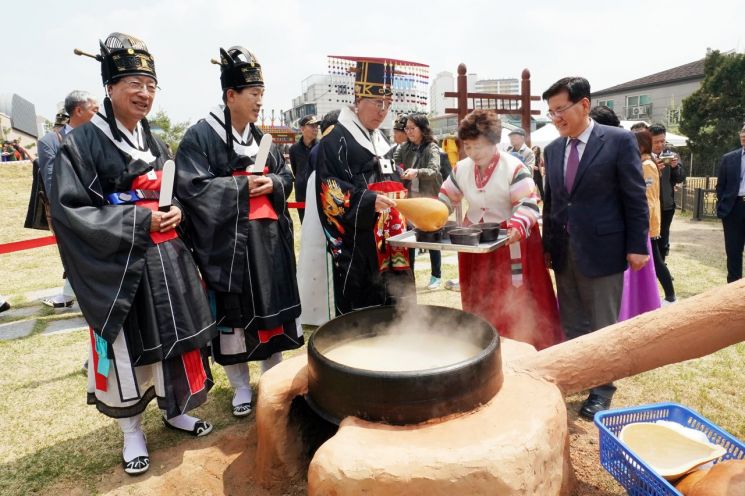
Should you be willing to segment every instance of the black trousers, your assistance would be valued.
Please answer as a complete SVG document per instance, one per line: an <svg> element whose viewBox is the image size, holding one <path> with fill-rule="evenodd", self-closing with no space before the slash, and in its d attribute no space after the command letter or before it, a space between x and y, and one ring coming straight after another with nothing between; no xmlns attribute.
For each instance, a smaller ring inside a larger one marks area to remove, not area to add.
<svg viewBox="0 0 745 496"><path fill-rule="evenodd" d="M540 171L541 170L536 169L533 173L533 178L538 190L540 197L541 201L543 201L544 195L543 177Z"/></svg>
<svg viewBox="0 0 745 496"><path fill-rule="evenodd" d="M675 206L671 210L662 210L661 214L660 247L660 253L663 263L669 253L670 245L669 239L670 235L670 228L675 212Z"/></svg>
<svg viewBox="0 0 745 496"><path fill-rule="evenodd" d="M745 247L745 201L739 197L731 212L727 216L722 219L725 243L725 248L727 259L727 283L742 279L743 255L743 251Z"/></svg>
<svg viewBox="0 0 745 496"><path fill-rule="evenodd" d="M662 286L665 293L665 300L672 302L675 301L676 297L671 275L662 255L662 238L652 239L652 257L657 278Z"/></svg>
<svg viewBox="0 0 745 496"><path fill-rule="evenodd" d="M432 277L441 278L441 252L438 250L428 250L430 258L431 266L431 273ZM416 249L410 248L409 250L410 266L413 273L414 270L415 261L416 255Z"/></svg>

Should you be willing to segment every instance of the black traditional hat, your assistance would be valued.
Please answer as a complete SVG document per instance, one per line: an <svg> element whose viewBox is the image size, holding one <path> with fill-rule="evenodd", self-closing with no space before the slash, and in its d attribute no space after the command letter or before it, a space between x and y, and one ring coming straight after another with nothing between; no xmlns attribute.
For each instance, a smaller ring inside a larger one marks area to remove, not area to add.
<svg viewBox="0 0 745 496"><path fill-rule="evenodd" d="M355 97L380 98L392 96L393 94L392 87L394 71L394 62L380 59L358 59L355 72L355 78L354 91Z"/></svg>
<svg viewBox="0 0 745 496"><path fill-rule="evenodd" d="M109 35L104 42L100 42L100 49L102 60L102 79L104 85L110 84L119 78L131 75L151 77L157 81L154 60L143 41L135 37L122 33L116 32Z"/></svg>
<svg viewBox="0 0 745 496"><path fill-rule="evenodd" d="M104 86L112 85L119 79L126 76L143 76L152 77L157 83L154 60L143 41L133 36L118 32L114 32L109 35L104 42L99 41L100 54L94 55L75 49L74 54L87 56L95 59L101 63L101 73ZM106 117L113 137L121 141L121 134L118 130L111 101L107 93L103 103L106 113ZM147 119L143 118L140 122L146 137L149 149L158 158L159 152L152 135Z"/></svg>
<svg viewBox="0 0 745 496"><path fill-rule="evenodd" d="M405 131L405 128L408 120L408 116L406 114L402 114L404 115L400 115L394 122L393 127L394 130L402 131Z"/></svg>
<svg viewBox="0 0 745 496"><path fill-rule="evenodd" d="M220 78L223 91L229 89L237 89L254 86L264 87L264 82L261 67L256 58L252 53L245 48L240 46L234 46L226 50L220 48L220 59L219 64L221 68L221 74Z"/></svg>

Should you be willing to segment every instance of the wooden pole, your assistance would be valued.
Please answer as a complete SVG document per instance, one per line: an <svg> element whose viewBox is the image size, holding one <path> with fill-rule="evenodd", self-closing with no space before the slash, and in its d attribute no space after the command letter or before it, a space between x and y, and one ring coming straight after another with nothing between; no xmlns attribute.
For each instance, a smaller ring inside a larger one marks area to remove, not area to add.
<svg viewBox="0 0 745 496"><path fill-rule="evenodd" d="M456 72L458 73L457 80L457 92L458 126L468 113L468 105L467 69L465 63L460 63ZM465 153L462 145L459 139L457 141L460 160L465 158Z"/></svg>
<svg viewBox="0 0 745 496"><path fill-rule="evenodd" d="M531 147L531 102L530 79L530 72L527 68L522 71L521 92L521 101L522 105L521 112L521 123L525 133L525 141L527 146Z"/></svg>

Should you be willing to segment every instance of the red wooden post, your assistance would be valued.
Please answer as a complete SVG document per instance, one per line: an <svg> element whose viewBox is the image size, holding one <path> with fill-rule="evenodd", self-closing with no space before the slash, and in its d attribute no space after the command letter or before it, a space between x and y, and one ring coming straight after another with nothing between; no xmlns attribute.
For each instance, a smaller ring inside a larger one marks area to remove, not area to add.
<svg viewBox="0 0 745 496"><path fill-rule="evenodd" d="M522 71L521 92L521 101L522 105L521 112L521 121L522 127L526 133L525 138L525 142L529 148L531 145L531 103L530 80L530 72L527 68Z"/></svg>
<svg viewBox="0 0 745 496"><path fill-rule="evenodd" d="M457 72L458 72L457 83L457 92L458 124L468 114L467 79L467 69L465 64L461 63L458 67Z"/></svg>
<svg viewBox="0 0 745 496"><path fill-rule="evenodd" d="M457 78L457 90L458 126L463 119L464 119L468 112L468 98L467 91L468 93L467 80L467 69L465 63L460 63L457 70L458 75ZM464 159L466 155L460 139L456 140L458 146L459 158Z"/></svg>

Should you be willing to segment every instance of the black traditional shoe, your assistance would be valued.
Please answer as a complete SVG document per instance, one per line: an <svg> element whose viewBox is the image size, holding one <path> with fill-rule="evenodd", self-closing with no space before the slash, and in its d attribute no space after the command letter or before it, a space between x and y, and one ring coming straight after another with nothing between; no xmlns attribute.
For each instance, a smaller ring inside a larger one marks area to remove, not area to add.
<svg viewBox="0 0 745 496"><path fill-rule="evenodd" d="M606 410L610 408L611 402L611 398L605 398L596 394L591 393L585 401L579 411L580 416L587 420L592 421L597 412Z"/></svg>
<svg viewBox="0 0 745 496"><path fill-rule="evenodd" d="M252 409L251 403L243 403L233 407L233 415L237 417L243 417L247 416L251 413Z"/></svg>
<svg viewBox="0 0 745 496"><path fill-rule="evenodd" d="M123 461L124 470L127 474L131 475L135 475L140 474L145 472L149 469L150 463L149 456L140 456L128 461Z"/></svg>
<svg viewBox="0 0 745 496"><path fill-rule="evenodd" d="M4 301L0 306L0 313L4 312L10 309L11 307L11 305L6 301Z"/></svg>
<svg viewBox="0 0 745 496"><path fill-rule="evenodd" d="M213 430L213 426L208 422L202 420L198 420L192 430L185 429L175 426L171 424L163 417L161 417L165 426L171 429L190 434L196 437L200 437L204 436L208 434Z"/></svg>

